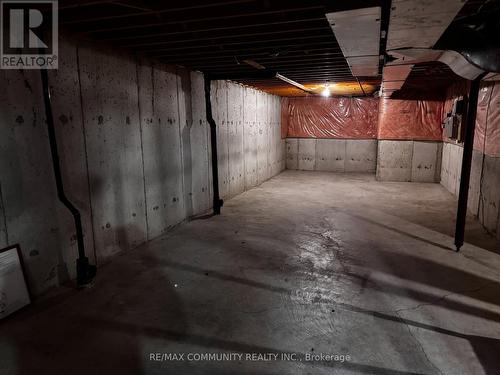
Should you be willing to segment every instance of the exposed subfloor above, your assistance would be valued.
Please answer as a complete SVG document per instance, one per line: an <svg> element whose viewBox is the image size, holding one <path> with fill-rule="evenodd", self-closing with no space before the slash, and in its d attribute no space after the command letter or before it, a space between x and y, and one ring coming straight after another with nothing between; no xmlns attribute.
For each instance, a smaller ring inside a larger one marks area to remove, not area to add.
<svg viewBox="0 0 500 375"><path fill-rule="evenodd" d="M226 202L221 216L193 221L179 227L167 235L115 258L101 269L94 287L80 292L62 288L1 323L0 360L3 374L236 374L331 374L334 366L337 373L392 374L498 374L498 354L500 350L500 254L495 253L496 240L487 236L475 219L469 219L465 245L461 253L453 252L455 198L438 184L376 182L374 175L287 171L261 185ZM150 353L190 353L297 353L301 359L306 353L350 355L351 360L342 363L297 361L171 362L151 362Z"/></svg>

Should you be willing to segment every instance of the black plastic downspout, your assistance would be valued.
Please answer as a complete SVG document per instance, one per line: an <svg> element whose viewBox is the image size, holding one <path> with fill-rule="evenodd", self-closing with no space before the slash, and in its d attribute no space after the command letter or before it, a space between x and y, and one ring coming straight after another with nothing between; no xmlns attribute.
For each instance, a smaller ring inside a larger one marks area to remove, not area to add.
<svg viewBox="0 0 500 375"><path fill-rule="evenodd" d="M463 156L461 172L461 178L456 222L455 241L456 251L458 252L464 243L464 234L466 221L471 165L472 161L475 127L477 110L478 98L481 80L487 73L483 73L471 82L467 111L465 129L465 136L463 150Z"/></svg>
<svg viewBox="0 0 500 375"><path fill-rule="evenodd" d="M41 76L44 100L47 123L49 140L56 183L58 198L67 208L73 216L75 224L78 252L78 258L76 262L77 280L77 285L82 288L92 282L96 274L96 265L89 265L89 261L85 254L83 231L80 212L69 200L65 195L60 165L60 161L59 157L53 117L47 70L41 69Z"/></svg>
<svg viewBox="0 0 500 375"><path fill-rule="evenodd" d="M223 206L223 201L219 195L218 163L217 146L217 138L216 125L215 121L212 116L211 93L211 78L205 75L204 80L205 99L206 107L206 117L210 127L211 156L212 166L213 199L213 210L215 215L219 215L221 211L221 207Z"/></svg>

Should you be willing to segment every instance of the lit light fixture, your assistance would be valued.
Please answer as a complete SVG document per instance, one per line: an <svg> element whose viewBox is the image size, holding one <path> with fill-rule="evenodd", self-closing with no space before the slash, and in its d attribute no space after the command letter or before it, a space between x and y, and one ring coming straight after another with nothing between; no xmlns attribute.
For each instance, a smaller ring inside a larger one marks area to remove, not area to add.
<svg viewBox="0 0 500 375"><path fill-rule="evenodd" d="M321 93L322 96L325 97L329 97L331 95L330 86L329 84L326 84L324 89Z"/></svg>

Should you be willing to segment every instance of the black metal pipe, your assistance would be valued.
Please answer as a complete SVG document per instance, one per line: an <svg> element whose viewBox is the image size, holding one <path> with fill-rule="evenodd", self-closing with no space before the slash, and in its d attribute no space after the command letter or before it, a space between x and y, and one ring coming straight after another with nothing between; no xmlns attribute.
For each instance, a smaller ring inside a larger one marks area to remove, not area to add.
<svg viewBox="0 0 500 375"><path fill-rule="evenodd" d="M59 156L53 116L47 70L41 69L41 75L42 85L47 125L54 173L58 198L70 212L74 219L76 233L78 252L78 258L76 263L77 277L77 283L79 287L85 286L91 282L96 274L96 266L90 265L85 253L83 230L80 212L66 196L64 188L60 165L60 161Z"/></svg>
<svg viewBox="0 0 500 375"><path fill-rule="evenodd" d="M481 80L487 73L483 73L471 82L469 93L468 105L467 110L465 128L465 134L463 150L463 156L461 172L461 178L456 222L455 241L456 251L458 252L464 243L464 235L466 220L468 200L468 196L473 149L475 126L477 110L478 98Z"/></svg>
<svg viewBox="0 0 500 375"><path fill-rule="evenodd" d="M356 80L363 94L363 96L367 96L367 95L358 77L356 77Z"/></svg>
<svg viewBox="0 0 500 375"><path fill-rule="evenodd" d="M213 194L213 210L215 215L219 215L221 211L221 207L223 206L223 201L219 195L218 163L217 144L217 138L216 125L215 121L212 116L211 93L211 83L212 79L206 75L204 77L205 100L206 106L206 117L210 127L211 156L212 164L212 172Z"/></svg>

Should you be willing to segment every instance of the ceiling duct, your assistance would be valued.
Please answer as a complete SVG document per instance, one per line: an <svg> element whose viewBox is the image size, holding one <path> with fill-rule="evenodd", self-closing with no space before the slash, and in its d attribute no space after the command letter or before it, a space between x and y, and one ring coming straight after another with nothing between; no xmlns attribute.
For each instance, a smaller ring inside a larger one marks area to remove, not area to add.
<svg viewBox="0 0 500 375"><path fill-rule="evenodd" d="M500 2L496 1L485 1L476 13L466 17L463 17L453 23L446 31L434 48L458 53L469 63L482 71L500 73L500 31Z"/></svg>
<svg viewBox="0 0 500 375"><path fill-rule="evenodd" d="M414 64L435 61L439 61L449 66L454 73L469 80L472 80L485 71L468 62L464 56L457 52L450 50L421 49L415 48L409 48L407 49L401 49L390 53L397 59L388 63L384 69L392 69L396 67L410 67Z"/></svg>
<svg viewBox="0 0 500 375"><path fill-rule="evenodd" d="M438 60L439 61L444 63L450 67L454 73L460 76L469 80L472 80L479 76L484 71L469 63L462 55L457 52L450 50L442 52Z"/></svg>
<svg viewBox="0 0 500 375"><path fill-rule="evenodd" d="M338 12L327 13L326 17L329 22L353 76L377 76L379 71L379 53L381 21L381 7L371 7Z"/></svg>
<svg viewBox="0 0 500 375"><path fill-rule="evenodd" d="M439 60L443 56L443 63L451 62L456 65L455 71L465 70L463 64L456 56L446 54L449 52L431 50L454 19L464 4L465 0L392 0L386 51L394 60L385 65L382 80L382 96L386 97L401 88L413 65L420 62L433 61ZM407 72L406 77L403 78L402 72ZM393 76L398 76L398 79L393 79Z"/></svg>

